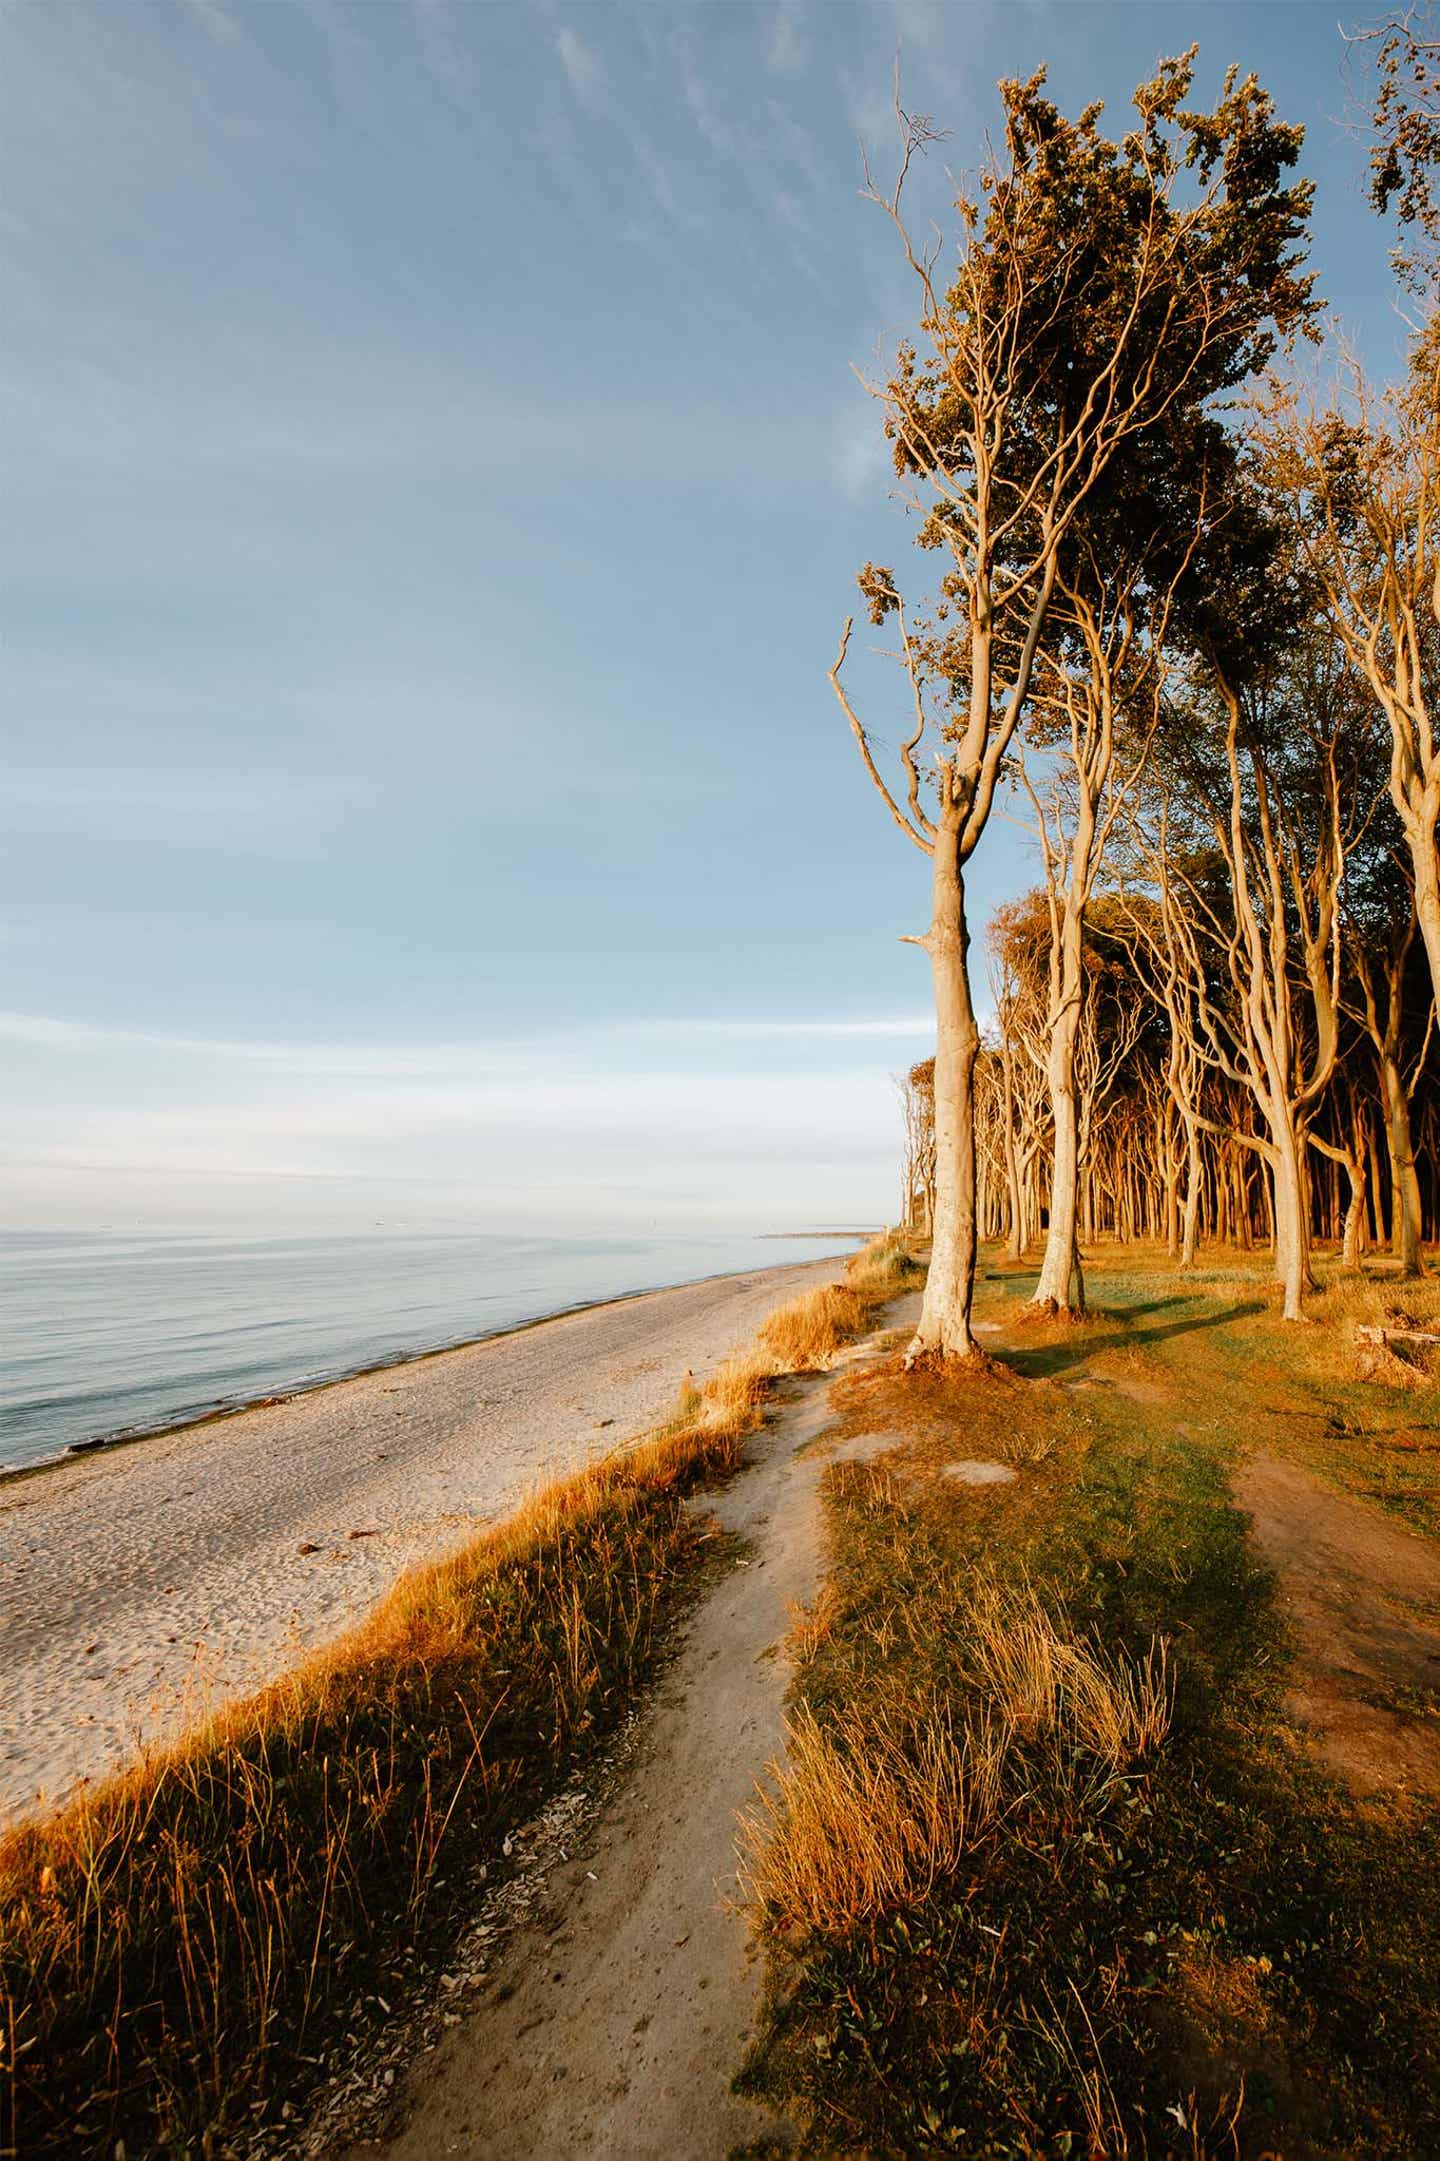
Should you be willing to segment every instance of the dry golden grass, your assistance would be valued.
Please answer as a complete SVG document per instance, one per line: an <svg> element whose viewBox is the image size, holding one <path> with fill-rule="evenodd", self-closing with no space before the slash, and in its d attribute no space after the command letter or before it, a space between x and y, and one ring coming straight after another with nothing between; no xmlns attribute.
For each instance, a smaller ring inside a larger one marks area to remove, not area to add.
<svg viewBox="0 0 1440 2161"><path fill-rule="evenodd" d="M946 1705L933 1701L916 1707L912 1721L890 1725L858 1709L822 1726L806 1707L796 1709L787 1739L787 1758L773 1795L765 1795L742 1824L745 1887L773 1922L815 1934L839 1934L927 1894L937 1878L958 1868L966 1852L992 1827L1000 1798L1001 1737L996 1731L956 1732Z"/></svg>
<svg viewBox="0 0 1440 2161"><path fill-rule="evenodd" d="M934 1882L951 1875L993 1834L1032 1780L1037 1749L1077 1802L1085 1802L1165 1738L1171 1720L1170 1682L1159 1646L1142 1663L1108 1655L1059 1624L1029 1589L977 1582L965 1621L969 1686L953 1703L927 1698L890 1705L875 1697L823 1723L804 1705L792 1715L785 1762L742 1825L745 1888L771 1927L833 1937L925 1899Z"/></svg>
<svg viewBox="0 0 1440 2161"><path fill-rule="evenodd" d="M778 1370L793 1373L825 1370L837 1351L862 1332L877 1306L924 1278L902 1233L888 1232L876 1237L848 1260L845 1283L822 1286L791 1301L768 1319L759 1332L760 1345L774 1358Z"/></svg>
<svg viewBox="0 0 1440 2161"><path fill-rule="evenodd" d="M824 1285L783 1307L761 1326L760 1341L782 1367L795 1372L822 1370L839 1348L858 1333L864 1320L864 1306L856 1293L844 1285Z"/></svg>
<svg viewBox="0 0 1440 2161"><path fill-rule="evenodd" d="M1085 1751L1105 1772L1117 1773L1161 1744L1170 1724L1171 1690L1164 1647L1156 1642L1142 1662L1103 1656L1092 1643L1061 1630L1032 1592L981 1582L972 1595L973 1632L966 1650L988 1700L1003 1726L1025 1739L1052 1737Z"/></svg>
<svg viewBox="0 0 1440 2161"><path fill-rule="evenodd" d="M504 1837L591 1735L612 1721L654 1665L671 1611L700 1582L706 1531L683 1503L694 1487L737 1466L778 1373L798 1369L773 1345L727 1362L653 1434L535 1495L511 1518L448 1559L406 1575L363 1625L250 1699L221 1710L169 1751L150 1755L48 1818L0 1838L0 2147L34 2158L224 2147L300 2085L365 1988L432 1925L437 1893L498 1850ZM902 1248L884 1240L830 1321L854 1333L909 1274ZM812 1295L799 1321L776 1315L778 1343L815 1341Z"/></svg>
<svg viewBox="0 0 1440 2161"><path fill-rule="evenodd" d="M1322 1271L1322 1289L1305 1300L1306 1320L1320 1324L1319 1340L1307 1346L1307 1361L1317 1374L1340 1380L1359 1378L1409 1391L1426 1389L1434 1381L1435 1353L1420 1346L1383 1346L1360 1341L1360 1329L1382 1327L1440 1332L1440 1277L1402 1279L1392 1270L1373 1264L1361 1274Z"/></svg>
<svg viewBox="0 0 1440 2161"><path fill-rule="evenodd" d="M888 1231L874 1238L848 1260L846 1273L848 1287L864 1300L886 1300L901 1290L913 1287L923 1281L924 1271L913 1256L910 1242L902 1231Z"/></svg>

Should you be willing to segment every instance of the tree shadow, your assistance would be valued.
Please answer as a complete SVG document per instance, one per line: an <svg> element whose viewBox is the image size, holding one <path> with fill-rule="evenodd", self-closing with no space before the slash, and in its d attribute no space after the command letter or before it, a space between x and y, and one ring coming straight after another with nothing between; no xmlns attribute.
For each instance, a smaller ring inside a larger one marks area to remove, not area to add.
<svg viewBox="0 0 1440 2161"><path fill-rule="evenodd" d="M1250 1299L1223 1306L1207 1307L1205 1311L1157 1325L1129 1327L1105 1334L1088 1333L1043 1344L1008 1344L994 1353L1025 1378L1050 1379L1085 1364L1097 1354L1109 1350L1155 1345L1170 1339L1230 1324L1266 1312L1265 1300ZM1174 1301L1162 1300L1128 1309L1138 1316L1164 1311Z"/></svg>

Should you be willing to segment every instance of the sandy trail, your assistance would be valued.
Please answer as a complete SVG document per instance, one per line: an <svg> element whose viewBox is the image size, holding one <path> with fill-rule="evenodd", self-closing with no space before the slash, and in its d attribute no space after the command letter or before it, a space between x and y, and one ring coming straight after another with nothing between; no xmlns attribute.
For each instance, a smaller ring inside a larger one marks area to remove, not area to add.
<svg viewBox="0 0 1440 2161"><path fill-rule="evenodd" d="M799 1453L834 1420L827 1376L800 1383L751 1447L749 1467L722 1495L703 1500L746 1545L746 1555L697 1610L650 1711L644 1744L625 1772L592 1842L546 1883L547 1919L518 1935L491 1977L489 1998L444 2040L399 2095L401 2129L379 2147L390 2161L461 2155L472 2161L549 2161L585 2154L621 2161L721 2161L736 2147L765 2138L788 2148L790 2128L729 2091L755 2022L761 1979L736 1900L736 1818L783 1747L787 1663L778 1653L797 1605L814 1597L821 1569L817 1486L830 1452ZM874 1339L845 1353L844 1364L872 1353ZM350 2149L351 2161L377 2150L374 2143Z"/></svg>
<svg viewBox="0 0 1440 2161"><path fill-rule="evenodd" d="M299 1395L276 1405L77 1459L0 1485L0 1813L17 1814L123 1762L138 1742L165 1738L217 1696L252 1687L362 1614L410 1562L434 1556L513 1507L536 1483L595 1458L666 1411L688 1366L700 1376L751 1337L770 1310L839 1271L834 1259L750 1272L615 1302L497 1339Z"/></svg>
<svg viewBox="0 0 1440 2161"><path fill-rule="evenodd" d="M1256 1544L1278 1576L1282 1606L1297 1631L1298 1647L1285 1706L1331 1768L1361 1793L1440 1795L1440 1731L1432 1711L1440 1692L1440 1547L1362 1501L1336 1492L1290 1460L1260 1452L1244 1460L1233 1483L1236 1499L1250 1514Z"/></svg>

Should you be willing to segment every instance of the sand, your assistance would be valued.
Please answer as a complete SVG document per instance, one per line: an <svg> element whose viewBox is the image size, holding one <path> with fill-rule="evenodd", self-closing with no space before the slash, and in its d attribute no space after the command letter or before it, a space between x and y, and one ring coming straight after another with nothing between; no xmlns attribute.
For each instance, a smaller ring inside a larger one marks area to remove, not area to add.
<svg viewBox="0 0 1440 2161"><path fill-rule="evenodd" d="M1261 1450L1244 1460L1234 1480L1235 1497L1251 1518L1253 1538L1278 1578L1281 1606L1295 1633L1295 1653L1287 1677L1286 1710L1330 1768L1362 1795L1440 1799L1440 1733L1432 1710L1440 1680L1440 1553L1433 1538L1411 1530L1364 1500L1337 1492L1295 1462Z"/></svg>
<svg viewBox="0 0 1440 2161"><path fill-rule="evenodd" d="M786 1638L799 1606L815 1597L821 1574L820 1480L849 1444L828 1446L831 1376L787 1384L780 1407L750 1445L746 1472L704 1503L743 1544L732 1569L690 1617L678 1655L646 1709L643 1738L592 1836L571 1848L543 1886L545 1904L491 1972L486 1995L397 2084L388 2122L363 2143L321 2146L340 2161L361 2161L379 2145L388 2161L455 2155L474 2161L554 2161L579 2154L626 2161L719 2161L736 2150L789 2151L794 2129L730 2090L760 2012L761 1979L737 1878L737 1813L751 1805L785 1746ZM888 1320L914 1328L918 1297L894 1304ZM836 1361L850 1367L875 1351L874 1334Z"/></svg>
<svg viewBox="0 0 1440 2161"><path fill-rule="evenodd" d="M538 1484L596 1458L667 1411L687 1367L701 1379L784 1301L839 1272L834 1259L767 1269L639 1296L193 1427L78 1458L0 1485L0 1816L12 1819L126 1762L137 1747L169 1738L210 1703L256 1686L364 1614L406 1565L441 1554L507 1511Z"/></svg>

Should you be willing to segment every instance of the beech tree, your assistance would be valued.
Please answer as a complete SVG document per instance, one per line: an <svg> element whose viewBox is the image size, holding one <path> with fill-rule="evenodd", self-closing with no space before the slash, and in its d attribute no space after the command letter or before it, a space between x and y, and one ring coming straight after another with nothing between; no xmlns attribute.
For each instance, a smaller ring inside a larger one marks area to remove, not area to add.
<svg viewBox="0 0 1440 2161"><path fill-rule="evenodd" d="M924 1236L929 1236L933 1211L935 1173L934 1058L916 1062L900 1079L899 1084L905 1140L905 1156L902 1177L902 1220L907 1228Z"/></svg>
<svg viewBox="0 0 1440 2161"><path fill-rule="evenodd" d="M1053 1139L1047 1242L1034 1302L1053 1313L1082 1315L1086 1305L1080 1249L1080 1175L1087 1129L1076 1069L1086 1002L1083 954L1085 916L1111 835L1141 777L1159 721L1166 675L1166 638L1171 606L1192 557L1188 548L1174 561L1176 502L1131 500L1127 490L1123 520L1084 518L1064 556L1035 680L1027 738L1048 760L1049 781L1042 791L1022 750L1016 764L1031 803L1044 873L1050 931L1045 1056ZM1203 468L1193 515L1203 524L1205 510Z"/></svg>
<svg viewBox="0 0 1440 2161"><path fill-rule="evenodd" d="M1436 995L1440 997L1440 742L1436 735L1435 684L1440 645L1440 319L1414 339L1405 382L1377 398L1354 363L1345 364L1346 394L1326 405L1304 400L1296 385L1275 387L1266 406L1262 430L1274 477L1291 491L1308 566L1328 606L1336 633L1384 715L1390 734L1389 791L1410 857L1417 919Z"/></svg>
<svg viewBox="0 0 1440 2161"><path fill-rule="evenodd" d="M1422 1224L1420 1187L1415 1162L1411 1100L1431 1045L1433 1008L1428 981L1418 996L1413 967L1417 923L1413 883L1406 851L1383 802L1350 859L1343 896L1348 995L1347 1007L1372 1051L1378 1088L1380 1118L1388 1156L1392 1247L1403 1277L1420 1273ZM1349 1160L1359 1168L1370 1138L1357 1092L1356 1116ZM1385 1243L1384 1220L1376 1223L1377 1243Z"/></svg>
<svg viewBox="0 0 1440 2161"><path fill-rule="evenodd" d="M1034 1171L1045 1145L1046 1071L1043 1045L1048 986L1032 905L1023 900L998 909L988 925L987 939L991 955L990 984L999 1030L997 1050L1002 1152L1009 1202L1009 1257L1017 1261L1025 1255L1040 1214Z"/></svg>
<svg viewBox="0 0 1440 2161"><path fill-rule="evenodd" d="M847 620L831 675L869 774L899 829L931 859L930 923L917 942L929 952L936 1008L936 1199L931 1262L921 1319L909 1354L969 1355L977 1232L974 1073L980 1044L969 975L964 873L986 827L1026 705L1068 535L1116 466L1186 412L1197 413L1259 369L1311 305L1299 253L1309 207L1309 187L1290 179L1302 131L1279 123L1256 79L1231 72L1212 111L1188 111L1194 48L1134 93L1135 126L1116 143L1103 134L1098 104L1070 121L1044 96L1044 75L1001 85L1003 133L974 190L957 198L957 262L944 283L937 253L918 252L905 223L904 188L914 159L936 136L927 120L901 113L902 157L893 191L870 191L892 220L919 291L920 330L877 391L899 474L917 519L917 542L943 565L929 602L911 609L891 569L868 565L859 581L874 620L897 619L912 707L893 788L841 680L853 625Z"/></svg>
<svg viewBox="0 0 1440 2161"><path fill-rule="evenodd" d="M1440 263L1440 208L1434 180L1440 164L1440 31L1430 10L1413 7L1360 34L1357 41L1378 48L1371 130L1371 204L1380 214L1394 214L1401 233L1392 257L1405 283L1420 291L1433 280Z"/></svg>

